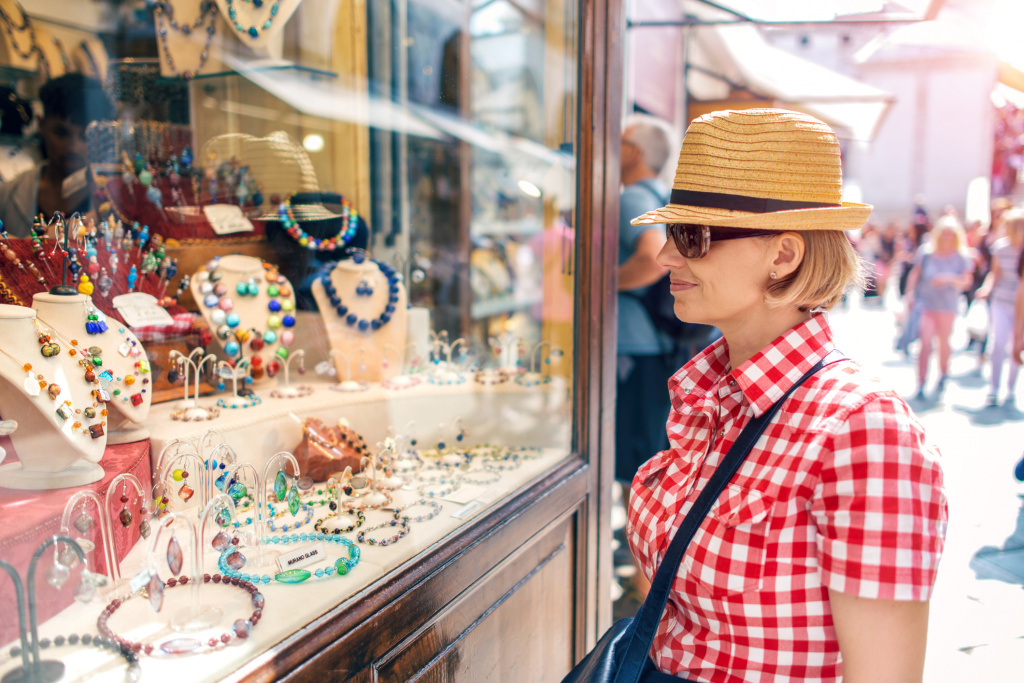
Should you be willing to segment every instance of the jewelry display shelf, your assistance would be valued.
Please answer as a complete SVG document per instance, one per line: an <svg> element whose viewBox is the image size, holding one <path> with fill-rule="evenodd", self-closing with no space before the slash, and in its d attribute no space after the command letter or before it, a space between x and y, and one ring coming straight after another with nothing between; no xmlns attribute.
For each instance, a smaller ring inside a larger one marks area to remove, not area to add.
<svg viewBox="0 0 1024 683"><path fill-rule="evenodd" d="M235 642L213 653L182 657L141 657L142 680L185 680L197 682L237 678L240 668L255 666L260 658L270 657L280 643L303 638L312 624L340 606L342 611L367 599L367 589L390 571L403 576L456 538L460 527L484 514L495 504L552 470L568 453L562 449L546 449L536 458L524 461L518 469L504 472L500 481L486 486L464 484L462 488L475 490L475 498L464 504L440 498L444 509L432 519L411 524L409 533L395 544L382 547L359 543L362 559L348 574L294 584L259 584L259 590L267 598L262 619L246 641ZM126 601L109 624L121 636L137 641L164 640L173 636L165 623L175 611L187 605L188 591L167 591L162 612L154 615L145 598ZM71 679L98 681L123 681L123 666L106 653L89 649L74 649L59 653ZM97 617L107 603L100 600L87 604L75 603L40 625L40 638L72 633L95 633ZM203 601L221 608L225 613L219 630L229 627L232 620L244 616L247 606L238 600L237 590L204 587ZM121 563L122 576L131 577L143 567L145 544L140 542ZM403 505L422 498L414 489L394 491L394 505ZM3 659L13 643L7 637L0 652L0 677L20 661ZM217 554L211 550L204 551L203 572L217 573ZM376 510L367 512L367 527L391 518L388 512ZM342 556L342 546L331 544L327 551L332 558ZM303 545L268 545L272 552ZM312 531L312 523L298 532ZM332 637L340 639L345 634L337 632ZM355 540L355 531L344 536ZM257 552L249 548L247 556Z"/></svg>
<svg viewBox="0 0 1024 683"><path fill-rule="evenodd" d="M12 563L24 576L33 552L43 540L57 534L65 504L79 490L92 490L105 498L110 481L120 473L131 473L143 482L150 482L151 478L149 441L145 441L107 446L100 464L106 473L103 479L87 486L43 491L24 491L0 488L0 557ZM68 582L59 590L53 590L40 579L37 589L40 622L50 618L73 602L74 582ZM84 535L71 528L71 535L76 538L84 536L96 545L88 555L89 566L92 571L106 572L98 518L89 533ZM111 526L118 558L124 558L139 539L138 524L134 523L126 529L117 522ZM9 642L17 636L17 622L15 618L0 619L0 642ZM0 581L0 605L15 605L13 585L8 581ZM8 451L4 463L18 462L9 437L0 437L0 445ZM139 502L132 494L133 516L138 510ZM89 508L90 516L96 517L95 508Z"/></svg>
<svg viewBox="0 0 1024 683"><path fill-rule="evenodd" d="M293 451L302 439L302 417L317 417L331 424L344 417L371 447L389 435L389 426L402 431L412 421L420 449L437 446L439 425L444 424L450 429L456 416L467 431L467 444L492 443L522 446L568 448L571 404L564 379L556 377L549 383L536 386L522 386L511 380L501 384L483 385L470 378L465 383L454 385L436 385L425 382L404 390L392 391L375 384L367 391L348 393L333 390L318 377L309 382L293 378L293 382L312 385L314 392L302 398L288 399L270 397L271 386L263 385L255 389L263 402L248 408L222 409L217 419L199 422L181 422L170 419L171 414L182 409L182 400L152 406L149 423L154 465L165 445L175 439L185 439L197 443L208 430L216 430L222 439L235 450L241 460L252 463L259 471L270 456L281 451ZM214 406L217 396L200 398L199 405Z"/></svg>

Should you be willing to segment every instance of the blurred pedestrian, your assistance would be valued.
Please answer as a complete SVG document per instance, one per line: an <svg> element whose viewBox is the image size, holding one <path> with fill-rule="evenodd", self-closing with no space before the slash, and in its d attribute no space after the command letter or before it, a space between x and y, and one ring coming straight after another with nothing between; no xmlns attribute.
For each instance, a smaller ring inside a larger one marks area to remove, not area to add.
<svg viewBox="0 0 1024 683"><path fill-rule="evenodd" d="M978 299L987 299L989 303L989 349L991 360L990 388L986 401L987 406L998 406L998 395L1004 362L1012 351L1013 341L1016 291L1020 280L1017 268L1024 245L1024 210L1014 209L1002 215L1002 224L1005 235L991 245L991 269L977 295ZM1006 404L1012 406L1015 402L1015 388L1020 364L1011 358L1006 387Z"/></svg>
<svg viewBox="0 0 1024 683"><path fill-rule="evenodd" d="M964 232L958 219L950 214L939 219L931 232L931 241L918 249L908 283L906 310L918 305L920 312L920 325L919 332L921 343L918 360L918 387L916 398L923 399L933 341L937 344L940 375L935 391L936 397L942 394L946 383L951 352L950 339L961 293L970 286L973 275L973 264L966 254Z"/></svg>
<svg viewBox="0 0 1024 683"><path fill-rule="evenodd" d="M618 319L615 477L623 484L626 493L636 471L651 455L668 447L665 424L670 408L667 381L677 368L669 351L673 342L658 330L641 301L642 294L668 272L654 260L667 240L662 226L632 226L629 219L663 205L670 194L658 177L673 151L671 126L657 118L637 115L627 119L623 129L620 160L623 188L620 200L618 295Z"/></svg>

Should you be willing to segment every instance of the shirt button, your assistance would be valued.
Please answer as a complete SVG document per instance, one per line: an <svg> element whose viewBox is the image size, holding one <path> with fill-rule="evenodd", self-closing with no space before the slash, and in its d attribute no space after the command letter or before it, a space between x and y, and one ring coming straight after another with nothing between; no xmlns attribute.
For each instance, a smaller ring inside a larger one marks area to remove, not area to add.
<svg viewBox="0 0 1024 683"><path fill-rule="evenodd" d="M691 388L687 387L688 388L684 388L684 393L686 394L690 394L691 392Z"/></svg>
<svg viewBox="0 0 1024 683"><path fill-rule="evenodd" d="M736 381L734 379L730 379L729 382L729 384L734 386L736 385Z"/></svg>
<svg viewBox="0 0 1024 683"><path fill-rule="evenodd" d="M722 430L720 430L718 435L720 439L721 438L724 437L724 429Z"/></svg>

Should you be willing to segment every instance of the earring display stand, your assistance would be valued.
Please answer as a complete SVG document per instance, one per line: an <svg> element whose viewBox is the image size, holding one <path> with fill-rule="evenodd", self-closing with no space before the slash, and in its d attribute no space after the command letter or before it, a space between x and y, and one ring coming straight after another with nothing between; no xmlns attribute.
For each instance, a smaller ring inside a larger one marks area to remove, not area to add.
<svg viewBox="0 0 1024 683"><path fill-rule="evenodd" d="M379 382L401 373L401 367L390 366L386 371L381 361L385 358L385 346L402 349L406 347L407 318L406 314L407 296L404 284L400 280L395 287L397 295L391 319L376 330L360 331L357 325L351 325L338 312L319 277L313 281L311 290L323 318L338 375L348 378L344 362L359 358L362 350L366 368L360 379L371 382ZM349 314L353 314L361 321L376 320L389 304L390 290L385 276L375 263L368 259L362 263L346 260L339 262L329 275L331 283ZM358 295L364 283L370 285L373 294Z"/></svg>
<svg viewBox="0 0 1024 683"><path fill-rule="evenodd" d="M190 287L193 297L210 329L221 358L233 360L247 359L252 369L254 383L277 372L272 367L280 368L290 355L295 343L295 294L291 283L274 268L268 270L260 258L238 255L227 255L197 271L191 279ZM255 283L256 294L240 294L240 288L245 289ZM278 287L279 296L270 296L270 287ZM236 343L239 350L234 354L228 353ZM277 302L278 311L271 311L272 302ZM292 326L286 324L290 318Z"/></svg>
<svg viewBox="0 0 1024 683"><path fill-rule="evenodd" d="M46 327L52 327L59 336L66 340L78 340L79 348L100 347L102 363L95 371L100 377L101 386L111 394L111 401L106 405L110 411L108 417L107 442L113 444L135 442L149 437L149 431L143 423L149 415L153 388L152 375L144 348L128 327L112 319L107 319L107 331L97 334L88 334L85 327L89 310L86 296L81 294L69 296L39 293L32 298L40 322ZM112 380L104 381L102 372L110 372Z"/></svg>
<svg viewBox="0 0 1024 683"><path fill-rule="evenodd" d="M36 375L41 374L46 382L59 388L58 400L70 400L73 408L90 405L94 401L91 393L96 385L87 382L76 360L63 347L60 353L48 358L41 355L34 309L0 304L0 337L4 353L0 354L0 405L3 411L3 419L16 421L19 427L9 436L21 462L0 466L0 487L19 489L50 489L84 485L102 479L105 473L99 464L108 440L105 434L93 439L87 425L76 430L72 427L78 416L65 419L57 415L58 401L51 398L47 388L41 388L35 397L26 391L26 382L37 382ZM22 365L26 363L32 364L31 377Z"/></svg>

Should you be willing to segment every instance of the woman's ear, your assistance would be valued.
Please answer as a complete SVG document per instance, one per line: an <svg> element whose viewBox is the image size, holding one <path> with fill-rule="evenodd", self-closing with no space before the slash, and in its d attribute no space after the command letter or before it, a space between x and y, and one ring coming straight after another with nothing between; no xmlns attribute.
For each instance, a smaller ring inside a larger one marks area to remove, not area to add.
<svg viewBox="0 0 1024 683"><path fill-rule="evenodd" d="M785 232L771 239L770 256L774 257L771 263L771 268L778 279L785 278L794 272L802 262L805 251L805 245L803 237L795 232Z"/></svg>

